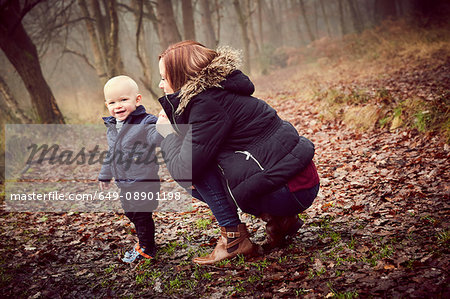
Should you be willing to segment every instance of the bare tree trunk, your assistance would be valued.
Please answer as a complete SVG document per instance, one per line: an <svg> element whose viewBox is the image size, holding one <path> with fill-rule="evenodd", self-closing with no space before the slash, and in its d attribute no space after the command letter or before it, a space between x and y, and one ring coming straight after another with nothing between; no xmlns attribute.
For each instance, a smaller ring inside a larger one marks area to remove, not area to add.
<svg viewBox="0 0 450 299"><path fill-rule="evenodd" d="M331 37L331 31L329 22L328 17L326 13L325 6L323 0L320 0L320 4L323 16L326 24L328 36Z"/></svg>
<svg viewBox="0 0 450 299"><path fill-rule="evenodd" d="M32 120L25 114L12 94L10 90L3 77L0 74L0 92L3 96L4 102L5 105L2 105L2 107L5 107L4 112L8 114L13 118L22 122L23 123L32 123Z"/></svg>
<svg viewBox="0 0 450 299"><path fill-rule="evenodd" d="M111 77L119 75L123 73L123 64L120 53L119 38L119 22L117 12L117 4L115 0L107 0L108 6L108 15L110 20L109 27L109 38L107 46L107 62L109 74L110 78Z"/></svg>
<svg viewBox="0 0 450 299"><path fill-rule="evenodd" d="M158 22L155 11L150 1L144 1L144 5L147 11L148 18L149 18L152 23L154 30L156 33L158 37L158 41L162 39L160 35L160 33L158 29Z"/></svg>
<svg viewBox="0 0 450 299"><path fill-rule="evenodd" d="M92 15L94 19L90 21L95 25L93 27L98 35L98 40L99 46L101 50L101 56L103 60L107 55L108 42L107 42L110 32L109 33L110 27L109 25L110 21L107 12L106 15L102 15L102 10L100 6L102 2L95 0L90 0L90 6L92 11L93 11ZM103 2L105 9L103 10L107 11L105 2ZM86 10L89 11L89 10L86 4L83 4L86 6ZM85 0L82 1L85 2Z"/></svg>
<svg viewBox="0 0 450 299"><path fill-rule="evenodd" d="M357 1L357 0L355 1L354 2L354 6L356 10L356 14L358 18L358 21L360 24L363 31L365 27L365 19L362 15L360 6L361 4L362 3ZM392 0L394 1L396 0Z"/></svg>
<svg viewBox="0 0 450 299"><path fill-rule="evenodd" d="M350 12L352 17L352 21L354 26L354 28L358 34L359 33L362 32L363 28L363 26L361 22L360 17L357 12L356 3L352 0L347 0L348 3L350 8Z"/></svg>
<svg viewBox="0 0 450 299"><path fill-rule="evenodd" d="M297 0L291 0L291 5L295 15L294 22L295 20L295 27L297 31L297 32L296 36L298 37L300 45L305 45L306 43L303 32L301 28L301 24L300 20L301 20L300 16L301 14L300 10L300 6Z"/></svg>
<svg viewBox="0 0 450 299"><path fill-rule="evenodd" d="M339 16L341 31L341 32L343 36L347 34L347 29L345 25L344 10L343 4L342 0L338 0Z"/></svg>
<svg viewBox="0 0 450 299"><path fill-rule="evenodd" d="M247 0L247 10L249 13L249 14L248 18L250 35L252 44L255 46L255 53L258 57L260 54L260 47L254 31L253 24L253 20L252 16L255 10L252 6L252 0Z"/></svg>
<svg viewBox="0 0 450 299"><path fill-rule="evenodd" d="M395 0L375 0L375 4L374 2L375 8L375 18L376 22L380 22L382 20L390 17L395 18L397 15L396 3Z"/></svg>
<svg viewBox="0 0 450 299"><path fill-rule="evenodd" d="M211 17L211 12L209 4L209 0L200 0L200 5L202 18L202 26L203 26L206 39L205 44L206 46L211 48L215 48L217 44L217 42Z"/></svg>
<svg viewBox="0 0 450 299"><path fill-rule="evenodd" d="M261 2L265 0L257 0L258 14L258 31L260 42L261 47L264 47L264 42L263 27L262 18L263 20L262 13L262 4Z"/></svg>
<svg viewBox="0 0 450 299"><path fill-rule="evenodd" d="M403 16L405 13L405 8L404 5L406 4L401 1L396 1L396 6L397 16Z"/></svg>
<svg viewBox="0 0 450 299"><path fill-rule="evenodd" d="M143 73L143 78L140 79L144 86L151 94L154 99L158 98L158 94L152 86L152 80L151 65L147 56L146 41L143 20L144 6L143 8L144 0L133 0L134 12L136 24L136 51L138 59L142 67Z"/></svg>
<svg viewBox="0 0 450 299"><path fill-rule="evenodd" d="M157 26L159 34L158 35L160 39L160 45L163 52L169 45L182 41L181 40L181 36L175 21L173 9L171 0L157 0L157 20L158 18Z"/></svg>
<svg viewBox="0 0 450 299"><path fill-rule="evenodd" d="M286 29L285 31L284 17L286 10L286 5L287 1L283 1L279 2L277 0L277 5L274 7L275 11L278 11L277 18L276 17L277 22L277 26L279 29L279 45L282 46L285 44L285 35Z"/></svg>
<svg viewBox="0 0 450 299"><path fill-rule="evenodd" d="M122 74L124 71L119 42L119 21L117 11L117 0L100 1L90 0L90 7L87 5L86 0L77 0L85 21L86 28L88 33L94 57L94 65L98 76L103 85L111 77ZM101 6L103 2L103 8Z"/></svg>
<svg viewBox="0 0 450 299"><path fill-rule="evenodd" d="M90 40L94 57L94 65L98 76L102 84L105 84L108 79L108 74L105 63L104 59L105 55L103 52L104 47L102 45L103 42L99 39L95 26L97 23L97 26L103 26L102 18L96 22L90 15L88 7L85 0L79 0L79 5L81 9L84 19L85 17L85 22L87 30Z"/></svg>
<svg viewBox="0 0 450 299"><path fill-rule="evenodd" d="M219 43L220 39L221 21L220 7L219 0L215 0L215 4L216 22L217 26L216 27L216 32L215 36L216 38L216 42L215 47L217 47Z"/></svg>
<svg viewBox="0 0 450 299"><path fill-rule="evenodd" d="M195 29L194 18L193 13L192 0L182 0L182 9L183 19L184 39L187 40L195 40Z"/></svg>
<svg viewBox="0 0 450 299"><path fill-rule="evenodd" d="M320 35L318 23L319 18L318 9L318 2L314 2L314 29L315 35L316 37L320 37Z"/></svg>
<svg viewBox="0 0 450 299"><path fill-rule="evenodd" d="M309 37L311 42L315 40L316 39L311 29L311 27L306 14L306 10L305 8L304 1L303 0L299 0L300 6L301 11L307 31Z"/></svg>
<svg viewBox="0 0 450 299"><path fill-rule="evenodd" d="M0 47L4 52L21 77L29 93L33 106L37 112L40 123L64 123L64 119L58 107L54 96L43 75L40 64L36 48L22 25L22 13L19 1L12 1L0 8Z"/></svg>
<svg viewBox="0 0 450 299"><path fill-rule="evenodd" d="M270 36L272 41L276 44L277 48L283 45L283 30L281 21L281 17L277 17L277 9L280 5L279 1L275 4L272 0L270 0L270 6L268 9L268 13L270 22L271 34Z"/></svg>
<svg viewBox="0 0 450 299"><path fill-rule="evenodd" d="M263 19L266 20L271 20L269 21L265 21L269 23L268 27L268 36L266 39L266 44L270 43L273 44L278 44L278 29L276 26L276 17L272 8L270 7L269 6L265 0L263 0L260 2L262 6L262 10L264 15Z"/></svg>
<svg viewBox="0 0 450 299"><path fill-rule="evenodd" d="M242 9L238 0L233 0L233 4L235 9L235 11L238 17L238 21L241 28L242 37L243 41L244 49L244 70L247 74L251 72L250 65L250 49L249 51L250 41L248 35L247 26L248 22L246 14L242 10Z"/></svg>

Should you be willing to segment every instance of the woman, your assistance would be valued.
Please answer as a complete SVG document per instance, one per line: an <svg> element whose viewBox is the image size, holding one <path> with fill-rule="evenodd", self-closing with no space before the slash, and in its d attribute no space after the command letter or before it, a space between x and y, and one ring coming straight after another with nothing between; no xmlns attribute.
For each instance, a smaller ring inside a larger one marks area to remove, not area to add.
<svg viewBox="0 0 450 299"><path fill-rule="evenodd" d="M171 46L160 55L159 62L161 77L160 87L167 94L159 100L163 108L157 123L157 129L165 138L160 147L165 154L170 173L178 181L191 175L189 165L192 165L193 195L208 204L221 228L221 237L212 253L204 257L197 257L193 261L199 264L210 264L241 254L250 255L258 248L250 240L245 224L241 223L237 211L237 206L243 211L261 218L266 222L267 240L264 247L272 248L282 245L287 235L294 235L303 224L297 215L311 205L319 190L319 179L313 162L314 146L308 139L301 137L292 125L280 119L275 110L263 101L250 96L254 91L253 83L238 68L240 57L236 51L226 48L213 51L194 41L184 41ZM181 130L179 124L190 124L190 129ZM171 122L172 126L163 126Z"/></svg>

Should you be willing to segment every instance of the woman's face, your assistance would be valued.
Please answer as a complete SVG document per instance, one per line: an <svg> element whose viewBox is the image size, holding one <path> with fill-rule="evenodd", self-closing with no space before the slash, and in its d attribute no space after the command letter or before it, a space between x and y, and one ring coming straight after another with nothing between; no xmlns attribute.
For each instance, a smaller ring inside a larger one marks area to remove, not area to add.
<svg viewBox="0 0 450 299"><path fill-rule="evenodd" d="M163 89L163 90L166 94L170 94L174 93L174 91L170 85L168 81L166 76L166 72L163 60L163 58L162 57L159 61L159 68L161 79L160 83L159 84L159 88Z"/></svg>

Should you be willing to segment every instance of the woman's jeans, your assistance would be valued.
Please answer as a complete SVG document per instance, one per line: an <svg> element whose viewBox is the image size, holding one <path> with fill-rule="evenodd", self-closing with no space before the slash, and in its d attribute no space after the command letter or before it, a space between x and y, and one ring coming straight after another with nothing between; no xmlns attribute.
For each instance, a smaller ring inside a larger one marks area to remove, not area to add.
<svg viewBox="0 0 450 299"><path fill-rule="evenodd" d="M259 207L259 214L263 213L267 213L273 216L292 216L300 213L304 211L311 206L318 193L319 189L319 184L311 188L307 189L302 189L294 192L290 192L287 186L283 186L283 187L261 198L260 205L256 207L256 211Z"/></svg>
<svg viewBox="0 0 450 299"><path fill-rule="evenodd" d="M222 183L222 177L217 167L213 166L208 169L200 182L194 184L195 189L192 192L192 196L208 204L208 205L218 222L219 226L225 227L232 226L238 226L241 222L238 215L236 206L229 201L225 190Z"/></svg>
<svg viewBox="0 0 450 299"><path fill-rule="evenodd" d="M226 191L222 183L222 176L217 167L214 166L205 172L202 180L194 184L195 188L192 192L192 196L208 204L220 226L236 226L241 224L235 204L228 200ZM304 211L311 206L319 191L319 184L309 189L303 189L291 193L286 185L277 190L267 195L262 197L254 203L252 214L258 216L263 213L267 213L274 216L292 216Z"/></svg>

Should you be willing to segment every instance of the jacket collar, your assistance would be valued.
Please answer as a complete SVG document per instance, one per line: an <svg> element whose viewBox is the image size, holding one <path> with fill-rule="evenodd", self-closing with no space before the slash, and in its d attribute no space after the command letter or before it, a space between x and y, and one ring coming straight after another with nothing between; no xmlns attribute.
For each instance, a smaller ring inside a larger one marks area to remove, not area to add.
<svg viewBox="0 0 450 299"><path fill-rule="evenodd" d="M185 84L181 89L179 93L180 102L175 112L179 114L184 110L191 99L205 90L214 87L223 88L220 83L225 80L226 77L238 68L241 63L241 52L229 47L222 47L217 50L218 55L211 61L211 63L200 71L194 76L189 78Z"/></svg>
<svg viewBox="0 0 450 299"><path fill-rule="evenodd" d="M125 123L131 123L133 118L139 115L145 114L146 112L145 107L142 105L139 106L135 108L137 109L131 113L125 120ZM116 124L117 122L116 118L112 117L114 116L109 116L107 117L102 117L103 120L105 124Z"/></svg>

